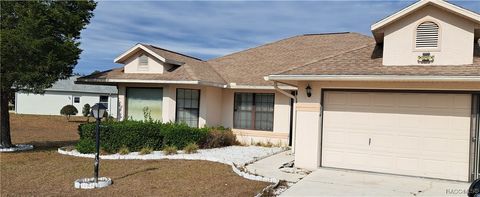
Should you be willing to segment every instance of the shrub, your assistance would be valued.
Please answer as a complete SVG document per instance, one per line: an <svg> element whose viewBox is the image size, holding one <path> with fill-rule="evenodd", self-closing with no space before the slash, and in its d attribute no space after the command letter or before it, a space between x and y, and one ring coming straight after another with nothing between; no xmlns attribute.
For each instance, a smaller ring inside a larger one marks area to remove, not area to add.
<svg viewBox="0 0 480 197"><path fill-rule="evenodd" d="M153 148L149 147L144 147L140 150L139 154L142 155L149 154L153 152Z"/></svg>
<svg viewBox="0 0 480 197"><path fill-rule="evenodd" d="M138 151L144 147L150 147L156 150L161 150L163 143L162 124L153 122L146 123L135 121L123 121L119 122L111 121L107 121L101 123L100 130L101 146L111 152L117 152L123 146L127 147L131 151ZM80 138L89 138L94 139L95 135L95 123L90 123L88 124L83 124L79 126L79 132Z"/></svg>
<svg viewBox="0 0 480 197"><path fill-rule="evenodd" d="M184 150L184 153L189 154L196 153L199 148L199 146L195 143L191 143L189 144L186 146L185 146L183 150Z"/></svg>
<svg viewBox="0 0 480 197"><path fill-rule="evenodd" d="M89 117L91 112L90 109L91 108L89 104L88 103L84 105L82 111L82 115L85 117Z"/></svg>
<svg viewBox="0 0 480 197"><path fill-rule="evenodd" d="M183 149L190 144L196 144L202 148L213 148L233 145L237 145L236 137L231 130L222 128L192 128L185 124L171 123L161 123L157 121L136 121L129 120L125 121L103 121L100 126L100 133L101 147L106 151L116 153L125 146L130 151L139 151L145 147L149 147L153 150L161 150L167 146L175 146L176 148ZM95 123L80 124L78 128L80 139L95 139Z"/></svg>
<svg viewBox="0 0 480 197"><path fill-rule="evenodd" d="M94 153L95 151L95 141L92 139L87 138L83 139L80 139L80 140L76 145L75 147L78 152L86 154L87 153Z"/></svg>
<svg viewBox="0 0 480 197"><path fill-rule="evenodd" d="M164 150L163 148L163 153L166 155L170 155L177 154L177 147L173 146L165 146Z"/></svg>
<svg viewBox="0 0 480 197"><path fill-rule="evenodd" d="M205 138L201 141L200 146L202 148L215 148L241 144L237 141L235 134L229 129L226 129L222 127L218 127L216 128L210 128L210 130Z"/></svg>
<svg viewBox="0 0 480 197"><path fill-rule="evenodd" d="M79 112L78 111L73 105L68 105L64 106L60 111L60 114L63 115L64 115L68 118L66 119L69 120L71 115L75 115Z"/></svg>
<svg viewBox="0 0 480 197"><path fill-rule="evenodd" d="M121 155L125 155L130 153L129 149L127 148L129 147L123 146L119 149L118 153Z"/></svg>
<svg viewBox="0 0 480 197"><path fill-rule="evenodd" d="M193 128L183 123L166 123L163 131L164 137L164 145L169 146L174 146L178 148L183 149L187 144L194 143L198 142L205 138L208 134L208 128Z"/></svg>

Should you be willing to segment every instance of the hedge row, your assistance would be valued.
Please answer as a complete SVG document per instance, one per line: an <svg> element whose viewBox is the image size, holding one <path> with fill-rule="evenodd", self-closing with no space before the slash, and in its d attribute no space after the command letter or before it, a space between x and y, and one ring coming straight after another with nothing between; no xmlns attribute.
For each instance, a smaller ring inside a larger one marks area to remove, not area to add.
<svg viewBox="0 0 480 197"><path fill-rule="evenodd" d="M136 121L127 120L118 122L112 121L102 122L100 129L101 148L106 151L112 153L116 153L121 147L126 147L131 151L138 151L146 146L155 150L162 150L164 146L173 146L182 149L189 144L194 143L198 144L202 148L213 148L233 145L238 143L235 136L231 130L219 127L217 128L192 128L185 124ZM93 143L95 138L95 123L89 123L85 124L81 124L78 129L81 140L77 144L77 150L84 153L91 152Z"/></svg>

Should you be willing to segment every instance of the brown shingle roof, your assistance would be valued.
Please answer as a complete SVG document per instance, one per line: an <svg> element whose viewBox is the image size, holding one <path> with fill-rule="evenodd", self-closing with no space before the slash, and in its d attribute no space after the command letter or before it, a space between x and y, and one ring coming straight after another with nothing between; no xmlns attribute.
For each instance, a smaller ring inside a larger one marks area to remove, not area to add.
<svg viewBox="0 0 480 197"><path fill-rule="evenodd" d="M473 64L469 65L435 66L422 65L408 66L383 66L381 57L374 57L379 55L378 46L375 50L375 44L371 44L366 46L333 56L319 61L278 73L280 75L382 75L427 76L480 76L480 57L475 54Z"/></svg>
<svg viewBox="0 0 480 197"><path fill-rule="evenodd" d="M356 33L334 33L330 34L310 34L297 36L285 39L250 49L242 51L207 61L228 83L235 83L238 85L272 85L272 82L264 80L264 76L320 60L326 57L347 51L350 49L374 42L374 40L370 37Z"/></svg>
<svg viewBox="0 0 480 197"><path fill-rule="evenodd" d="M174 60L180 62L184 64L175 69L170 71L166 71L161 74L151 74L129 73L124 73L123 68L118 68L108 71L93 75L91 75L80 78L80 82L83 79L95 79L99 80L106 79L127 79L150 80L161 80L184 81L199 81L215 83L220 84L225 84L225 82L221 76L207 63L200 59L179 53L158 47L152 45L140 44L146 47L150 50L167 59Z"/></svg>

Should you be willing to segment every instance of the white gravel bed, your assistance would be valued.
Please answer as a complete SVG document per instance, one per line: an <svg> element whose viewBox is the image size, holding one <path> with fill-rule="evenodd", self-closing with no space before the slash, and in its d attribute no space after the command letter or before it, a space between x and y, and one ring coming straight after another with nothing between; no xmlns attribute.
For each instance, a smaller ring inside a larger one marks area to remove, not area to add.
<svg viewBox="0 0 480 197"><path fill-rule="evenodd" d="M197 153L189 154L184 154L183 151L178 151L178 154L172 155L166 155L161 151L154 151L150 154L141 155L137 152L133 152L125 155L116 154L106 155L101 155L100 158L103 159L130 159L145 160L168 159L175 159L198 160L205 160L214 161L222 163L228 163L232 162L238 165L243 165L255 161L259 158L263 158L274 154L280 152L284 150L283 148L275 147L267 148L269 147L249 146L230 146L228 147L217 148L211 149L200 149ZM61 154L70 155L80 157L94 158L94 154L82 154L75 150L70 151L66 151L59 147L58 152Z"/></svg>
<svg viewBox="0 0 480 197"><path fill-rule="evenodd" d="M191 160L203 160L217 162L231 165L234 172L247 179L277 183L279 180L264 177L247 173L242 170L245 165L286 150L284 148L276 147L243 146L230 146L221 148L207 149L198 150L198 153L189 154L185 154L181 151L174 155L166 155L161 151L154 151L150 154L141 155L137 152L133 152L125 155L116 154L106 155L101 155L100 159L109 159L113 160L118 159L130 160L128 159L142 160L176 159ZM75 156L79 157L94 158L94 154L82 154L75 150L67 151L60 147L57 151L61 154Z"/></svg>

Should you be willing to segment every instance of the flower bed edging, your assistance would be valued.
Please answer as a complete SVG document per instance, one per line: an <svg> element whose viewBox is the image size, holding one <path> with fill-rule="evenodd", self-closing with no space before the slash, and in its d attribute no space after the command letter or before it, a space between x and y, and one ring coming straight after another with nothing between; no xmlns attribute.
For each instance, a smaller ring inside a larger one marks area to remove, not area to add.
<svg viewBox="0 0 480 197"><path fill-rule="evenodd" d="M0 152L10 152L25 151L33 149L34 147L33 145L25 144L17 144L12 147L8 148L4 148L0 147Z"/></svg>

